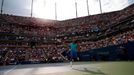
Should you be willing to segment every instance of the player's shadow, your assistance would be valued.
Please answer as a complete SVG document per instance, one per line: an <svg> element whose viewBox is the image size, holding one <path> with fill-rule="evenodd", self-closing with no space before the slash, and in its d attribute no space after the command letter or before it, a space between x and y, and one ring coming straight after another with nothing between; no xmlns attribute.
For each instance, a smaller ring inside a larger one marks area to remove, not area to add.
<svg viewBox="0 0 134 75"><path fill-rule="evenodd" d="M82 69L71 68L74 70L75 70L88 73L96 74L99 75L97 74L102 75L107 75L105 73L98 69L97 70L97 71L90 70L86 68Z"/></svg>

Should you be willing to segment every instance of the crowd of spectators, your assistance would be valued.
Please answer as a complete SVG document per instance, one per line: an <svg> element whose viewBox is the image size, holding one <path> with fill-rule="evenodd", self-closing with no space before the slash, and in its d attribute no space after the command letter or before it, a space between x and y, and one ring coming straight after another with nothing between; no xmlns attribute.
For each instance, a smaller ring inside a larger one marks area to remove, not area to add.
<svg viewBox="0 0 134 75"><path fill-rule="evenodd" d="M61 53L65 50L61 48L58 48L61 46L57 46L57 47L53 45L46 45L48 46L40 47L33 48L27 47L7 47L1 48L0 53L1 51L0 57L1 61L0 62L1 66L3 63L3 65L12 64L20 64L35 63L41 63L41 62L43 63L62 62L66 60L65 57L63 57ZM61 49L63 50L60 50Z"/></svg>
<svg viewBox="0 0 134 75"><path fill-rule="evenodd" d="M128 17L132 16L134 12L134 8L132 4L131 6L125 9L118 11L107 13L100 14L96 15L86 16L87 17L82 17L75 19L68 20L62 21L57 21L45 20L33 18L25 17L21 17L10 15L1 15L0 18L1 25L0 26L0 31L3 32L8 32L16 34L25 34L30 35L47 36L51 36L66 35L68 33L73 33L77 32L78 33L82 31L87 31L91 32L96 31L102 31L100 30L106 29L115 23L117 23Z"/></svg>
<svg viewBox="0 0 134 75"><path fill-rule="evenodd" d="M115 36L113 36L103 39L99 40L95 42L91 42L89 41L83 42L79 44L80 46L80 50L83 51L87 51L88 50L100 48L110 46L122 44L127 43L130 41L134 41L134 30L126 32L125 33L119 34Z"/></svg>
<svg viewBox="0 0 134 75"><path fill-rule="evenodd" d="M65 51L68 51L69 49L69 43L66 43L63 45L64 44L60 45L51 44L49 45L45 45L42 47L34 47L36 48L24 47L9 47L1 48L0 53L1 53L0 55L1 63L7 64L11 64L14 63L12 64L23 63L29 63L27 62L35 63L46 62L44 63L51 62L62 62L68 59L61 54ZM134 30L126 32L125 33L119 34L115 36L113 36L109 38L107 38L93 42L89 41L82 42L78 42L78 43L79 49L78 47L79 52L87 51L90 50L104 47L111 46L115 45L122 44L126 43L130 41L134 41Z"/></svg>

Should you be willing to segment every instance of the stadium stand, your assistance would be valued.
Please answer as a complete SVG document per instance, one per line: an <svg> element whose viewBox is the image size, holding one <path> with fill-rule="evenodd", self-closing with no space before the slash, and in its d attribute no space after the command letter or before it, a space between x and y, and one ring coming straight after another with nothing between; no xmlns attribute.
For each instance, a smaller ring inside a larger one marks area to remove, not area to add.
<svg viewBox="0 0 134 75"><path fill-rule="evenodd" d="M80 60L94 60L98 61L105 60L134 60L134 52L130 51L129 45L132 41L132 47L134 44L134 4L132 4L132 5L126 8L119 11L117 11L95 15L87 16L68 20L62 21L48 20L44 20L37 18L24 17L11 15L3 14L0 15L0 65L17 64L43 63L58 62L63 62L67 60L67 57L65 56L69 49L68 45L73 39L77 39L78 40L79 50L79 54ZM117 51L106 55L112 56L108 58L104 58L107 56L98 56L100 55L94 52L97 51L102 50L106 50L103 48L105 48L111 52L112 50L108 49L110 48L113 48L116 47L116 49L112 51L114 51L119 48L123 50L125 52L121 54L121 51L117 52ZM113 56L115 55L111 55L114 53L118 53L116 59ZM129 54L125 51L128 51L128 49L130 54ZM89 51L89 54L84 54Z"/></svg>

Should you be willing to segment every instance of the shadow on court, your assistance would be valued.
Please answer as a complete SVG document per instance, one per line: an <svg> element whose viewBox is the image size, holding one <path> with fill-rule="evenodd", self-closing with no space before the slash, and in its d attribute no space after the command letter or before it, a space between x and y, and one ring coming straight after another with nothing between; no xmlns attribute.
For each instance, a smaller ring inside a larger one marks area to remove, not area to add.
<svg viewBox="0 0 134 75"><path fill-rule="evenodd" d="M72 69L74 70L84 72L94 74L95 74L99 75L97 74L102 75L108 75L106 74L100 70L98 69L95 70L97 71L90 70L86 68L81 69L73 68ZM89 74L85 74L83 75L87 75Z"/></svg>

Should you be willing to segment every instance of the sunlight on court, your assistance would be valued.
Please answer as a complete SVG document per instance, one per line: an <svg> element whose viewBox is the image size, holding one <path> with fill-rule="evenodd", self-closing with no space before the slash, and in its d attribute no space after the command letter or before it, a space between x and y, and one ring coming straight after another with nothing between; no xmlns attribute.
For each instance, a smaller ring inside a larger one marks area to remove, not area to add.
<svg viewBox="0 0 134 75"><path fill-rule="evenodd" d="M66 72L71 71L70 67L47 67L43 68L38 68L36 72L34 73L38 75L41 74L46 74L55 73Z"/></svg>
<svg viewBox="0 0 134 75"><path fill-rule="evenodd" d="M6 71L0 74L1 75L134 75L134 62L75 62L72 68L70 67L69 63L62 63L62 65L60 64L57 65L53 64L35 64L28 66L30 65L21 65L15 66L9 69L3 71ZM2 72L1 69L0 72Z"/></svg>

